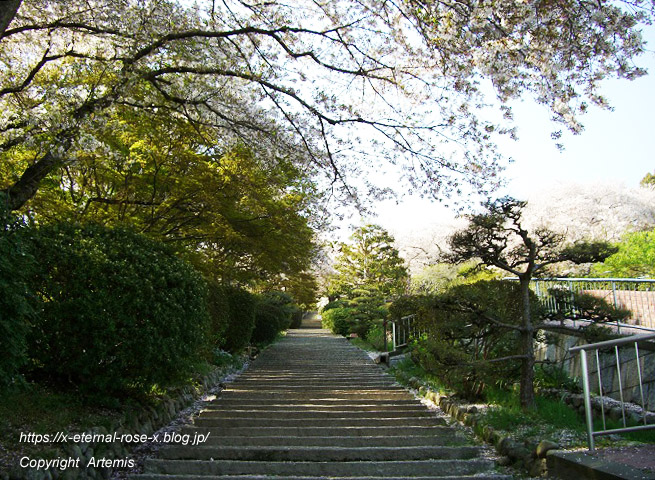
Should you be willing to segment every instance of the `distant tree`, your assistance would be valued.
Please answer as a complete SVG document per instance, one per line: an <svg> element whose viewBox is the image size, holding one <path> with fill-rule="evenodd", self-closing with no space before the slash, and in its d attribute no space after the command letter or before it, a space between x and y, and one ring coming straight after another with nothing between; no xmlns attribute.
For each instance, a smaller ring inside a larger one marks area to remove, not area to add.
<svg viewBox="0 0 655 480"><path fill-rule="evenodd" d="M655 172L653 173L647 173L643 178L639 184L645 187L655 187Z"/></svg>
<svg viewBox="0 0 655 480"><path fill-rule="evenodd" d="M618 251L612 255L606 258L604 262L594 265L591 272L593 276L608 277L645 277L655 278L655 229L649 231L635 232L627 234L622 241L617 244Z"/></svg>
<svg viewBox="0 0 655 480"><path fill-rule="evenodd" d="M521 352L519 356L521 360L520 400L522 408L534 408L534 367L535 363L534 344L535 327L531 312L529 284L534 275L543 270L546 266L563 261L572 261L576 263L602 261L617 250L605 242L580 242L572 244L566 244L563 236L545 228L527 229L524 225L523 212L527 203L508 197L483 203L485 212L468 216L469 223L466 228L453 234L449 239L450 252L444 256L449 261L457 263L478 258L483 264L496 267L518 277L520 286L521 306L521 321L519 325L504 323L488 316L487 320L501 327L520 332Z"/></svg>
<svg viewBox="0 0 655 480"><path fill-rule="evenodd" d="M403 260L399 255L398 250L393 246L394 238L380 226L370 224L358 228L352 235L350 243L341 243L339 247L340 254L336 262L335 267L337 273L334 288L348 298L355 289L362 289L376 293L383 297L397 296L403 294L407 287L408 273Z"/></svg>

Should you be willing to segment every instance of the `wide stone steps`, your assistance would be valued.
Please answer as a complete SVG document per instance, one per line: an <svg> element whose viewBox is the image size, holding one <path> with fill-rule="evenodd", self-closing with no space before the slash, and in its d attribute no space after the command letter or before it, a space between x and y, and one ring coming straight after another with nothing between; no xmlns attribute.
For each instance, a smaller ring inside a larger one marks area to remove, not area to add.
<svg viewBox="0 0 655 480"><path fill-rule="evenodd" d="M189 426L182 427L180 433L196 439L200 435L206 440L198 445L167 445L159 450L158 457L146 460L143 474L133 477L139 480L213 479L232 480L307 480L326 479L371 480L375 479L510 480L495 471L494 462L486 457L484 448L472 445L463 433L446 424L442 414L426 407L388 376L363 353L341 338L322 330L299 329L290 331L286 337L262 353L244 374L226 386L219 398L205 407Z"/></svg>
<svg viewBox="0 0 655 480"><path fill-rule="evenodd" d="M232 475L291 476L336 477L340 478L359 477L399 477L412 478L417 476L464 475L473 475L493 469L493 462L483 459L450 460L352 461L343 462L325 461L299 461L295 462L281 461L207 460L182 460L148 459L144 468L150 473L186 475L211 475L215 476Z"/></svg>
<svg viewBox="0 0 655 480"><path fill-rule="evenodd" d="M287 475L283 476L253 475L189 475L185 474L181 475L159 474L144 474L137 477L141 480L207 480L219 478L223 480L316 480L316 476L293 476ZM423 476L381 477L385 480L406 480L410 478L413 480L511 480L511 476L489 473L491 474L458 475L454 476L449 475L443 476ZM365 476L361 477L336 477L322 476L321 479L326 480L336 480L344 478L348 478L348 480L373 480L378 477Z"/></svg>
<svg viewBox="0 0 655 480"><path fill-rule="evenodd" d="M443 445L450 446L467 444L467 439L462 435L450 435L449 428L443 427L441 435L432 435L427 443L424 436L417 435L405 436L394 435L376 436L263 436L224 436L210 434L204 444L208 446L236 446L255 447L259 446L286 447L341 447L345 448L356 447L397 447L401 445L405 447L430 445L434 446ZM189 429L184 433L190 433L192 438L195 431Z"/></svg>
<svg viewBox="0 0 655 480"><path fill-rule="evenodd" d="M305 418L318 419L358 418L371 417L377 418L420 417L432 418L435 414L425 409L375 409L357 410L353 411L333 410L301 409L301 411L287 410L273 410L253 409L233 410L222 408L210 408L203 410L201 414L203 418L219 417L236 419L240 418L247 419L262 419L270 418L301 419Z"/></svg>
<svg viewBox="0 0 655 480"><path fill-rule="evenodd" d="M196 428L196 431L218 435L223 435L232 436L240 434L247 436L271 436L277 434L284 436L290 435L295 436L374 436L388 435L401 436L431 436L447 434L453 430L450 427L443 430L435 430L440 427L428 426L400 427L378 426L345 426L335 427L326 422L326 426L314 427L243 427L231 428L227 427L217 428L206 427L204 428Z"/></svg>
<svg viewBox="0 0 655 480"><path fill-rule="evenodd" d="M480 448L468 446L451 447L447 446L377 447L309 447L305 446L293 447L264 446L250 447L241 447L209 446L180 446L162 449L159 458L181 460L185 459L204 460L237 460L260 461L279 461L292 462L299 461L314 462L327 461L334 462L357 461L455 459L465 459L474 458L480 455Z"/></svg>

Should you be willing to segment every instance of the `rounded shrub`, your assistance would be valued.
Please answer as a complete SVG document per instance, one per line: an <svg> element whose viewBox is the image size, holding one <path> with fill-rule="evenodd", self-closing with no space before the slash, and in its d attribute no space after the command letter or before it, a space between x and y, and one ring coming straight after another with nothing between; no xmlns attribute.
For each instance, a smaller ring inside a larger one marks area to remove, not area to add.
<svg viewBox="0 0 655 480"><path fill-rule="evenodd" d="M328 329L338 335L347 335L350 333L352 318L355 312L355 309L347 307L340 308L332 308L326 311L324 310L322 314L322 327Z"/></svg>
<svg viewBox="0 0 655 480"><path fill-rule="evenodd" d="M230 286L225 286L224 288L229 308L229 321L225 333L224 349L232 353L239 352L249 345L255 325L255 319L256 297L249 292L238 287Z"/></svg>
<svg viewBox="0 0 655 480"><path fill-rule="evenodd" d="M113 229L93 224L83 225L62 223L39 228L32 237L32 247L39 260L39 271L33 278L34 286L42 298L41 310L31 335L31 349L36 369L60 379L65 379L85 390L112 395L148 391L155 385L164 386L180 380L191 372L205 349L208 321L206 284L200 275L188 264L178 258L161 243L124 228Z"/></svg>
<svg viewBox="0 0 655 480"><path fill-rule="evenodd" d="M21 234L25 229L23 224L0 211L0 353L0 389L11 385L17 378L19 370L28 360L26 338L33 313L33 294L28 285L28 276L34 264L33 260L26 248Z"/></svg>

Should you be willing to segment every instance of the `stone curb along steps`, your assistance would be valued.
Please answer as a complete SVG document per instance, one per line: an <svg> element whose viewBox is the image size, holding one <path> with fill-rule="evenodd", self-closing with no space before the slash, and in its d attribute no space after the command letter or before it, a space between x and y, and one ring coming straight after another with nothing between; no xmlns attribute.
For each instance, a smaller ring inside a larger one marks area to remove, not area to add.
<svg viewBox="0 0 655 480"><path fill-rule="evenodd" d="M84 433L91 435L108 435L115 432L118 436L122 434L141 434L150 436L160 428L168 424L200 397L217 386L229 376L246 367L245 361L243 367L218 367L198 380L198 386L186 386L174 392L155 407L127 411L124 417L108 428L102 427L96 427ZM71 468L63 471L53 467L48 469L38 470L16 466L7 472L0 471L0 480L21 480L26 479L33 480L72 479L108 479L114 473L110 467L101 467ZM80 464L84 465L92 458L126 458L141 444L105 443L71 443L60 444L63 455L80 459Z"/></svg>
<svg viewBox="0 0 655 480"><path fill-rule="evenodd" d="M542 476L549 472L546 458L550 452L559 449L559 444L546 440L530 445L523 444L495 430L489 426L479 427L478 422L478 410L475 406L462 403L457 399L432 390L416 377L400 378L401 382L416 390L419 396L423 397L433 404L437 405L447 414L474 429L485 442L494 446L497 452L515 467L524 469L530 476L535 477Z"/></svg>
<svg viewBox="0 0 655 480"><path fill-rule="evenodd" d="M396 479L407 478L464 480L468 479L509 480L508 476L496 473L494 461L487 459L481 447L471 445L462 432L446 425L445 420L423 405L377 366L361 351L342 338L320 329L296 329L262 353L240 377L222 392L221 397L210 404L194 420L194 424L183 429L192 438L207 438L197 445L171 445L160 449L158 457L146 460L143 474L131 477L136 480L199 479L215 478L241 480L273 478L303 480L322 478L370 479L375 478Z"/></svg>

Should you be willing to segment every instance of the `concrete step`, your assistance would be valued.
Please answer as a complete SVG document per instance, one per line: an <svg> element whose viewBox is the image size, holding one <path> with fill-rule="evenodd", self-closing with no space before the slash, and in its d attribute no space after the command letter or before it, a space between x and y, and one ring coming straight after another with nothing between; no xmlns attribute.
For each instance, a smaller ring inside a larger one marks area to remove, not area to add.
<svg viewBox="0 0 655 480"><path fill-rule="evenodd" d="M393 436L389 435L383 436L327 436L323 437L313 436L287 436L253 437L235 436L231 437L211 434L202 445L231 446L260 446L291 447L296 446L317 447L395 447L399 445L406 446L453 446L467 444L467 439L463 435L454 433L449 429L444 428L443 435L421 436ZM185 432L190 434L192 438L195 432L192 428Z"/></svg>
<svg viewBox="0 0 655 480"><path fill-rule="evenodd" d="M306 418L318 419L347 418L394 418L421 417L432 418L436 414L426 409L392 409L380 410L376 409L347 411L343 409L335 410L328 410L304 409L300 411L295 411L264 409L257 410L249 409L236 410L230 409L224 409L206 408L201 411L202 417L258 419L275 417L287 419Z"/></svg>
<svg viewBox="0 0 655 480"><path fill-rule="evenodd" d="M148 459L145 463L145 473L151 473L181 475L234 475L291 476L336 477L348 478L353 477L431 477L482 474L493 469L493 462L482 459L460 460L377 461L331 462L287 462L265 461L233 461Z"/></svg>
<svg viewBox="0 0 655 480"><path fill-rule="evenodd" d="M181 475L153 474L143 474L131 477L140 480L209 480L219 478L222 480L316 480L316 476L292 476L288 475L282 476L254 475L189 475L185 474ZM423 476L383 477L387 480L406 480L410 478L413 480L512 480L512 476L490 473L484 474L448 476ZM321 479L326 480L337 480L345 478L349 480L374 480L375 477L368 476L356 477L346 477L322 476Z"/></svg>
<svg viewBox="0 0 655 480"><path fill-rule="evenodd" d="M248 400L260 399L264 397L270 400L308 400L323 401L332 399L337 400L408 400L413 399L406 391L396 390L397 391L389 390L343 390L319 389L303 391L288 391L235 389L225 390L220 394L226 399L230 399L235 396L239 399Z"/></svg>
<svg viewBox="0 0 655 480"><path fill-rule="evenodd" d="M418 446L388 447L279 447L275 446L237 447L213 446L202 445L192 446L175 445L163 448L158 452L161 459L220 460L262 461L281 462L329 462L364 461L395 461L445 459L471 459L479 456L481 452L479 447L465 446Z"/></svg>
<svg viewBox="0 0 655 480"><path fill-rule="evenodd" d="M385 426L346 426L336 427L332 426L316 427L250 427L236 428L197 426L184 428L192 428L202 433L210 432L210 436L236 436L240 435L247 437L293 436L298 437L339 437L343 436L352 437L382 436L389 435L398 437L407 436L429 436L452 435L452 428L444 426L399 426L395 427Z"/></svg>
<svg viewBox="0 0 655 480"><path fill-rule="evenodd" d="M445 425L445 419L437 417L412 417L390 418L367 417L363 418L334 418L330 419L302 418L260 418L256 419L246 418L227 418L220 416L212 416L202 415L193 419L193 424L197 426L229 428L268 427L301 427L305 428L314 427L370 427L423 427Z"/></svg>
<svg viewBox="0 0 655 480"><path fill-rule="evenodd" d="M238 397L228 398L221 397L213 403L216 405L241 407L266 406L289 408L293 408L311 406L319 406L323 408L329 408L357 406L367 407L371 405L396 407L400 405L419 406L424 406L419 401L412 397L404 399L402 398L386 400L384 399L349 399L327 398L319 398L315 400L307 399L272 399L266 400L261 397L246 399L239 399Z"/></svg>
<svg viewBox="0 0 655 480"><path fill-rule="evenodd" d="M383 412L392 412L396 411L409 412L422 412L431 411L423 405L419 403L413 404L346 404L328 405L322 404L297 404L295 405L262 403L253 405L232 403L228 404L218 401L206 405L203 409L209 411L254 412L274 411L286 415L294 413L313 412L364 412L368 411Z"/></svg>

